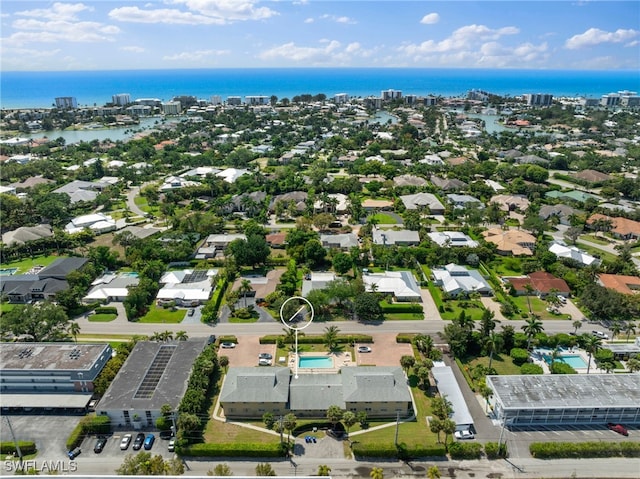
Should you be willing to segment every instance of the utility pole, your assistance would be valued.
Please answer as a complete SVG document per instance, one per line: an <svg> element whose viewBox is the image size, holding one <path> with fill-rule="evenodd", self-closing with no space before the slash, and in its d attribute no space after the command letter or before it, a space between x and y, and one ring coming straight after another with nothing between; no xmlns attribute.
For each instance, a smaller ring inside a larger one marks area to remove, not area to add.
<svg viewBox="0 0 640 479"><path fill-rule="evenodd" d="M19 459L19 469L22 470L24 466L23 465L23 458L21 450L19 446L19 444L16 438L11 424L8 416L5 416L9 430L13 440Z"/></svg>
<svg viewBox="0 0 640 479"><path fill-rule="evenodd" d="M397 411L396 423L395 438L395 444L396 448L398 447L398 443L399 425L399 419L400 413L401 412Z"/></svg>

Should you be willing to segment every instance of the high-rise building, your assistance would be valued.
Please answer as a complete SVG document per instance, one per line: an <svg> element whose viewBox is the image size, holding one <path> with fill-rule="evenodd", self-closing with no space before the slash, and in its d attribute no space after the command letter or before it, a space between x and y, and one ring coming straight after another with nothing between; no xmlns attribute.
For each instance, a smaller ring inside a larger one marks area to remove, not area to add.
<svg viewBox="0 0 640 479"><path fill-rule="evenodd" d="M335 95L334 96L334 101L336 104L340 104L347 103L349 99L349 95L346 93L340 93Z"/></svg>
<svg viewBox="0 0 640 479"><path fill-rule="evenodd" d="M528 106L551 106L553 101L553 94L545 94L537 93L535 94L527 94L523 95L525 101Z"/></svg>
<svg viewBox="0 0 640 479"><path fill-rule="evenodd" d="M402 91L395 90L391 89L387 90L385 90L381 91L381 97L383 101L388 101L396 99L402 98Z"/></svg>
<svg viewBox="0 0 640 479"><path fill-rule="evenodd" d="M242 100L240 96L229 96L226 101L227 105L239 106L242 104Z"/></svg>
<svg viewBox="0 0 640 479"><path fill-rule="evenodd" d="M170 102L166 102L162 103L161 108L162 106L162 112L166 115L176 115L180 114L181 110L181 102L179 101L168 101Z"/></svg>
<svg viewBox="0 0 640 479"><path fill-rule="evenodd" d="M126 93L120 93L118 94L112 95L112 102L114 105L123 106L127 105L131 103L130 94Z"/></svg>
<svg viewBox="0 0 640 479"><path fill-rule="evenodd" d="M210 101L212 105L220 105L222 102L221 96L219 95L213 95L210 97Z"/></svg>
<svg viewBox="0 0 640 479"><path fill-rule="evenodd" d="M60 109L76 109L77 107L77 101L75 97L56 97L55 100L56 107Z"/></svg>

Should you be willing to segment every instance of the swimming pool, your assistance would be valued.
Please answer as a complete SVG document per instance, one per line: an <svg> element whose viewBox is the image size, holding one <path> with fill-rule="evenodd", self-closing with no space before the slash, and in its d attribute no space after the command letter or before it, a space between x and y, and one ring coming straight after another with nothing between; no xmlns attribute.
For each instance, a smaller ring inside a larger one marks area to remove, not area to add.
<svg viewBox="0 0 640 479"><path fill-rule="evenodd" d="M587 365L584 359L579 355L562 355L558 358L556 358L556 361L565 363L575 369L586 369ZM551 356L547 355L544 355L545 362L550 365L551 363Z"/></svg>
<svg viewBox="0 0 640 479"><path fill-rule="evenodd" d="M18 268L3 268L1 269L0 270L0 276L6 276L13 275L17 272Z"/></svg>
<svg viewBox="0 0 640 479"><path fill-rule="evenodd" d="M321 356L323 357L300 357L298 364L300 368L334 368L334 363L332 357Z"/></svg>
<svg viewBox="0 0 640 479"><path fill-rule="evenodd" d="M120 274L122 275L120 276L127 277L137 277L140 275L136 272L125 272Z"/></svg>

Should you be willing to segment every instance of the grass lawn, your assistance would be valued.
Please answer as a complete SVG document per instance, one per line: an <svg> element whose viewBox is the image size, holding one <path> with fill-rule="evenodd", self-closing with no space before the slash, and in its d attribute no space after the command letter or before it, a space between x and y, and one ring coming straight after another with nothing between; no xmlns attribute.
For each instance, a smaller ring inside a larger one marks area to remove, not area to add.
<svg viewBox="0 0 640 479"><path fill-rule="evenodd" d="M15 305L10 303L0 303L0 313L5 313L10 311L14 309Z"/></svg>
<svg viewBox="0 0 640 479"><path fill-rule="evenodd" d="M385 321L386 320L424 320L424 312L418 312L416 313L388 313L384 314Z"/></svg>
<svg viewBox="0 0 640 479"><path fill-rule="evenodd" d="M447 320L452 320L458 318L461 312L465 311L466 316L470 317L475 321L479 321L482 317L483 312L485 308L479 300L448 300L443 302L445 310L441 315L442 319Z"/></svg>
<svg viewBox="0 0 640 479"><path fill-rule="evenodd" d="M38 265L46 267L52 263L56 260L65 256L50 255L48 256L37 256L32 258L28 258L18 261L10 262L12 263L2 264L2 268L18 268L17 274L23 274L35 266Z"/></svg>
<svg viewBox="0 0 640 479"><path fill-rule="evenodd" d="M117 318L117 314L94 314L88 316L88 320L91 322L108 322L112 321Z"/></svg>
<svg viewBox="0 0 640 479"><path fill-rule="evenodd" d="M588 234L584 235L581 235L580 238L585 240L586 241L603 245L609 245L612 243L608 239L601 236L597 236L594 234Z"/></svg>
<svg viewBox="0 0 640 479"><path fill-rule="evenodd" d="M535 296L530 296L529 299L531 304L531 308L534 314L536 314L540 316L542 320L560 320L571 319L569 314L555 314L551 313L546 310L548 306L546 302ZM527 296L511 296L511 298L520 310L522 314L528 314L529 310Z"/></svg>
<svg viewBox="0 0 640 479"><path fill-rule="evenodd" d="M370 218L375 219L378 223L379 224L395 224L397 223L396 219L392 216L384 213L376 213L376 214L369 217Z"/></svg>
<svg viewBox="0 0 640 479"><path fill-rule="evenodd" d="M143 317L139 319L139 322L144 323L180 323L185 318L186 310L182 309L176 309L174 312L170 309L166 309L153 305L147 314Z"/></svg>
<svg viewBox="0 0 640 479"><path fill-rule="evenodd" d="M603 261L612 262L618 257L613 254L590 245L583 243L579 242L577 246L588 253L603 260Z"/></svg>
<svg viewBox="0 0 640 479"><path fill-rule="evenodd" d="M521 266L522 262L520 258L510 257L503 258L497 258L488 263L488 265L494 273L500 276L520 276L523 274Z"/></svg>
<svg viewBox="0 0 640 479"><path fill-rule="evenodd" d="M499 375L520 375L520 367L514 364L511 358L508 354L494 354L492 362L492 367L495 368ZM486 367L489 365L489 357L478 357L476 358L466 358L461 361L465 367L472 368L480 364Z"/></svg>

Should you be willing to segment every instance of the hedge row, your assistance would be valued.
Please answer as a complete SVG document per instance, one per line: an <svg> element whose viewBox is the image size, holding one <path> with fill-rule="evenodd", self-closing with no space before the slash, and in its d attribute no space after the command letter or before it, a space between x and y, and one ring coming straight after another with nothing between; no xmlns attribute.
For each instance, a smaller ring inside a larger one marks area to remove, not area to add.
<svg viewBox="0 0 640 479"><path fill-rule="evenodd" d="M373 339L371 335L357 334L351 335L338 335L337 342L343 344L347 344L352 342L361 343L373 343ZM324 341L322 335L307 335L298 338L298 344L322 344ZM260 337L260 344L276 344L279 338L282 339L283 335L268 335Z"/></svg>
<svg viewBox="0 0 640 479"><path fill-rule="evenodd" d="M420 445L408 447L404 444L397 448L394 444L365 444L355 441L352 445L352 451L356 458L414 458L437 457L445 457L446 453L444 445L438 445L429 447Z"/></svg>
<svg viewBox="0 0 640 479"><path fill-rule="evenodd" d="M506 443L501 444L499 447L497 442L489 442L484 444L484 450L486 455L488 459L506 458L508 454L507 453L507 447Z"/></svg>
<svg viewBox="0 0 640 479"><path fill-rule="evenodd" d="M177 448L177 453L184 456L197 457L281 457L285 455L286 450L286 446L279 443L264 444L262 443L200 443Z"/></svg>
<svg viewBox="0 0 640 479"><path fill-rule="evenodd" d="M611 457L640 457L640 442L594 442L581 442L577 443L563 442L537 442L530 444L529 450L533 457L541 459L572 458L588 458Z"/></svg>
<svg viewBox="0 0 640 479"><path fill-rule="evenodd" d="M454 442L449 445L449 452L452 459L480 459L482 452L482 444L473 442L470 443Z"/></svg>
<svg viewBox="0 0 640 479"><path fill-rule="evenodd" d="M218 344L220 344L224 342L232 342L237 344L238 342L238 340L236 336L234 335L224 335L218 337Z"/></svg>
<svg viewBox="0 0 640 479"><path fill-rule="evenodd" d="M382 301L380 304L383 313L423 313L423 308L421 304L415 303L387 303L386 301Z"/></svg>
<svg viewBox="0 0 640 479"><path fill-rule="evenodd" d="M18 441L18 445L23 456L24 455L28 455L36 453L36 444L32 441ZM0 442L0 454L5 455L12 455L17 454L16 446L14 442Z"/></svg>
<svg viewBox="0 0 640 479"><path fill-rule="evenodd" d="M405 343L403 344L411 343L416 334L413 333L401 333L396 336L396 342L399 343Z"/></svg>
<svg viewBox="0 0 640 479"><path fill-rule="evenodd" d="M68 438L66 443L68 451L80 445L86 434L109 434L111 427L110 418L105 415L95 416L97 415L90 415L81 419Z"/></svg>
<svg viewBox="0 0 640 479"><path fill-rule="evenodd" d="M95 314L118 314L118 311L116 307L98 307L94 309Z"/></svg>

